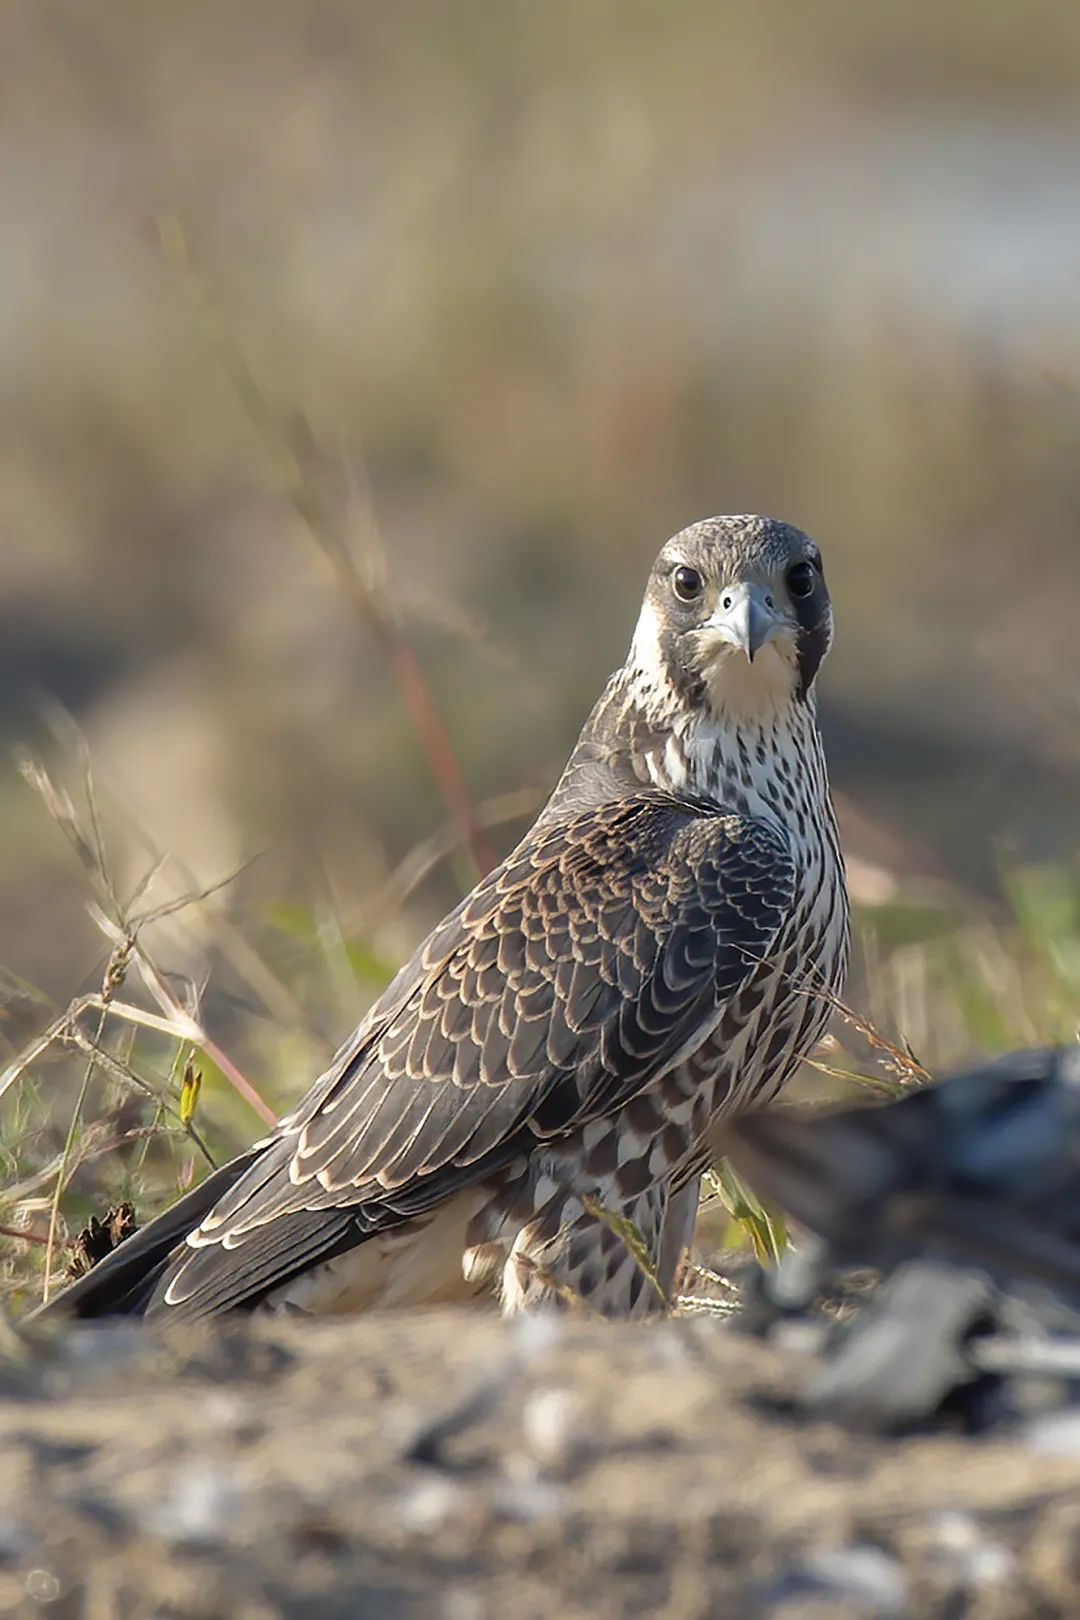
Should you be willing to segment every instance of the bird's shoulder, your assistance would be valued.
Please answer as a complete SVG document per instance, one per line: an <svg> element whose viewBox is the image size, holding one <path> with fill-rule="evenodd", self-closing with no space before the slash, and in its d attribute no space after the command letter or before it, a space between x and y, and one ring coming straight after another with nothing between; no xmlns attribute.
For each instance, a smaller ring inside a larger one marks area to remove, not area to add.
<svg viewBox="0 0 1080 1620"><path fill-rule="evenodd" d="M737 987L772 939L792 906L796 872L789 843L779 827L728 811L706 800L647 790L564 816L540 818L510 854L434 929L336 1055L330 1070L282 1126L292 1131L306 1124L362 1075L378 1070L385 1081L446 1079L463 1088L537 1079L552 1069L573 1067L615 1038L604 1030L629 1027L635 1002L680 961L679 972L697 995ZM678 1023L676 996L668 1008L664 1025Z"/></svg>
<svg viewBox="0 0 1080 1620"><path fill-rule="evenodd" d="M428 964L435 962L457 934L475 928L512 899L532 899L538 891L550 892L553 885L568 907L590 907L619 894L645 901L651 894L662 895L673 909L684 893L683 880L742 879L753 871L769 872L781 885L793 864L789 840L780 826L730 810L706 799L649 788L549 818L541 816L516 848L476 886L460 907L430 936L421 954Z"/></svg>

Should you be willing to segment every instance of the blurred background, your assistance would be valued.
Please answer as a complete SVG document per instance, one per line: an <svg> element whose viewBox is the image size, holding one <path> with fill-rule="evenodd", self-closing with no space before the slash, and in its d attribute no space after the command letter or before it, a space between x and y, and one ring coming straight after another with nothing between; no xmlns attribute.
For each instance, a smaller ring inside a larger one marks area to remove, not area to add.
<svg viewBox="0 0 1080 1620"><path fill-rule="evenodd" d="M87 815L76 723L93 763L98 818L121 899L167 853L143 907L246 869L219 894L147 932L159 966L205 986L205 1023L277 1107L300 1090L391 969L470 879L472 856L414 720L432 698L482 831L472 855L499 855L520 834L627 642L652 554L670 533L706 513L761 510L799 523L824 546L839 639L821 682L822 712L860 911L855 1003L930 1064L1075 1029L1080 975L1080 10L1048 0L952 9L922 0L794 5L625 0L570 4L245 0L171 6L7 0L0 25L0 923L5 1061L78 990L98 985L108 947L86 910L91 890L55 820L15 768L14 744L45 758ZM70 1120L27 1103L14 1124L11 1168L48 1161ZM63 1096L48 1064L8 1096ZM177 1083L177 1055L146 1059Z"/></svg>

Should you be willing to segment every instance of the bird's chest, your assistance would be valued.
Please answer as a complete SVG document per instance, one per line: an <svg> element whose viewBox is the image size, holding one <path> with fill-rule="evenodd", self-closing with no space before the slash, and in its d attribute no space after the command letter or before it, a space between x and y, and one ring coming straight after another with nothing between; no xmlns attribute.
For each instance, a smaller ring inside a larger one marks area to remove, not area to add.
<svg viewBox="0 0 1080 1620"><path fill-rule="evenodd" d="M620 1120L620 1159L650 1174L693 1161L711 1124L725 1113L764 1103L777 1093L822 1033L846 970L849 936L847 898L820 737L811 710L802 707L749 722L703 721L671 736L664 751L648 761L650 779L670 791L692 793L738 815L776 827L795 858L795 890L787 920L762 961L750 971L739 992L723 1001L694 1049L657 1080Z"/></svg>
<svg viewBox="0 0 1080 1620"><path fill-rule="evenodd" d="M695 1140L725 1113L763 1104L776 1094L823 1032L846 971L849 940L848 908L842 866L829 818L820 838L801 852L795 900L788 924L782 929L766 959L755 968L737 994L719 1007L715 1020L698 1047L662 1081L660 1093L676 1117L690 1121L689 1137Z"/></svg>

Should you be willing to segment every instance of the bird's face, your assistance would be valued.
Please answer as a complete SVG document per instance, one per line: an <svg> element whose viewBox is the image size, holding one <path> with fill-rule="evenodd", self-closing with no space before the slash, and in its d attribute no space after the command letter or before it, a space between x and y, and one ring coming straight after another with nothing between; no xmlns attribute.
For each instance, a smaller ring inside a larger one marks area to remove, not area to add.
<svg viewBox="0 0 1080 1620"><path fill-rule="evenodd" d="M753 516L712 518L683 531L664 546L653 568L631 654L640 672L660 687L664 682L685 702L707 701L717 710L766 708L783 699L806 698L832 637L832 613L817 545L800 531L776 520Z"/></svg>

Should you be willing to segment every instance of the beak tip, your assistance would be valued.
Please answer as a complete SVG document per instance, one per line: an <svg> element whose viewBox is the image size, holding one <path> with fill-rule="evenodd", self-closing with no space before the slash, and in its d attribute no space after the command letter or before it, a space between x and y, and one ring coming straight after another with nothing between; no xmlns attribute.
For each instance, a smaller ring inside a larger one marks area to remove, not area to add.
<svg viewBox="0 0 1080 1620"><path fill-rule="evenodd" d="M773 636L780 618L771 601L757 586L741 584L731 587L725 597L723 611L715 621L725 639L736 649L744 654L749 665L753 665L757 655Z"/></svg>

